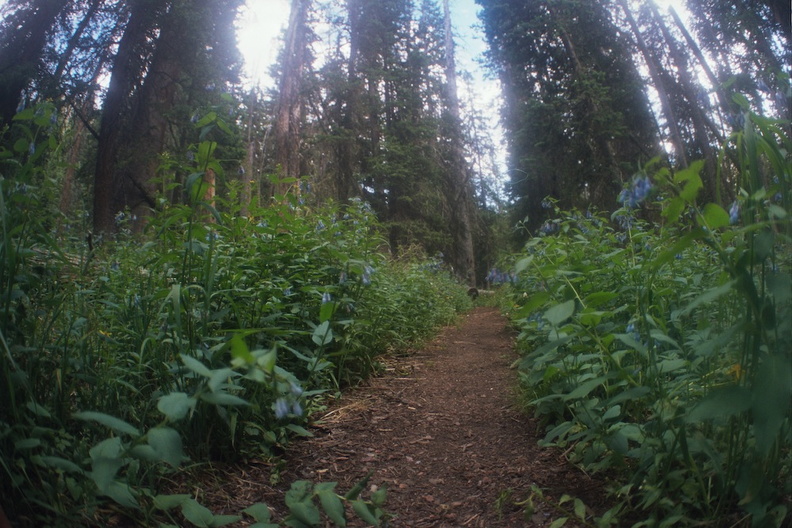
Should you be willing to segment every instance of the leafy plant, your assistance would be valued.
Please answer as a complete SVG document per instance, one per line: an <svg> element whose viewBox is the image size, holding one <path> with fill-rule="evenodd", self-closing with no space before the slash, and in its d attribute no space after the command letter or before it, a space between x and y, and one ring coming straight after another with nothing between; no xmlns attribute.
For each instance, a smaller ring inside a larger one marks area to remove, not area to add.
<svg viewBox="0 0 792 528"><path fill-rule="evenodd" d="M791 142L779 124L746 112L745 127L725 146L739 162L740 199L728 210L716 204L697 205L701 163L676 173L652 163L619 197L625 206L610 218L594 213L580 214L559 212L554 229L528 242L515 267L522 281L516 289L514 318L521 331L519 341L524 353L519 363L521 379L537 414L549 425L544 444L565 446L574 459L590 470L621 474L612 491L624 506L642 512L647 518L634 526L691 525L697 520L731 518L731 523L749 522L754 526L780 526L788 512L783 497L789 497L792 379L791 345L792 269L788 207L792 179ZM638 219L635 213L640 207L663 223L654 225ZM740 521L736 509L742 510L747 518Z"/></svg>

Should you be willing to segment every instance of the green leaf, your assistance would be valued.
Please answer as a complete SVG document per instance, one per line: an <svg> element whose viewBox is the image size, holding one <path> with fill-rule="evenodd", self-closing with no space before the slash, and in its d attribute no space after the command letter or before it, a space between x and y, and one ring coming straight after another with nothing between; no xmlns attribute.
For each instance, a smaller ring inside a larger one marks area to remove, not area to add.
<svg viewBox="0 0 792 528"><path fill-rule="evenodd" d="M192 524L200 528L210 528L213 526L214 516L210 510L200 504L192 498L188 498L182 503L181 508L182 513L187 520Z"/></svg>
<svg viewBox="0 0 792 528"><path fill-rule="evenodd" d="M180 392L175 392L164 396L158 401L157 408L162 413L172 422L178 421L182 419L190 412L194 409L197 402L194 398L189 397L186 393Z"/></svg>
<svg viewBox="0 0 792 528"><path fill-rule="evenodd" d="M718 417L735 415L748 410L751 405L751 393L747 388L738 386L730 386L723 388L715 389L703 398L691 411L688 416L688 421L695 422L711 419Z"/></svg>
<svg viewBox="0 0 792 528"><path fill-rule="evenodd" d="M575 307L575 300L570 300L563 303L553 306L544 313L544 317L552 326L558 326L573 315Z"/></svg>
<svg viewBox="0 0 792 528"><path fill-rule="evenodd" d="M320 520L320 513L317 507L309 499L305 501L295 502L288 504L289 511L296 519L310 526L315 526L319 524Z"/></svg>
<svg viewBox="0 0 792 528"><path fill-rule="evenodd" d="M256 521L263 522L269 522L271 519L271 513L269 508L266 504L262 503L257 503L243 510L243 512L253 517Z"/></svg>
<svg viewBox="0 0 792 528"><path fill-rule="evenodd" d="M300 426L295 424L288 424L284 427L301 437L313 437L313 434L311 432Z"/></svg>
<svg viewBox="0 0 792 528"><path fill-rule="evenodd" d="M550 524L549 528L559 528L565 525L568 519L568 517L562 517L555 520Z"/></svg>
<svg viewBox="0 0 792 528"><path fill-rule="evenodd" d="M86 421L93 421L105 426L117 432L134 436L140 436L139 430L126 422L120 419L110 415L102 413L89 411L82 412L78 412L73 415L74 418Z"/></svg>
<svg viewBox="0 0 792 528"><path fill-rule="evenodd" d="M73 462L63 458L55 456L41 456L40 461L46 466L67 472L84 474L83 469Z"/></svg>
<svg viewBox="0 0 792 528"><path fill-rule="evenodd" d="M162 510L168 510L182 505L186 500L190 498L190 495L186 494L170 494L164 495L160 494L155 496L153 499L153 504L155 508Z"/></svg>
<svg viewBox="0 0 792 528"><path fill-rule="evenodd" d="M249 402L237 396L223 392L210 393L205 392L200 394L200 399L211 404L225 406L250 406Z"/></svg>
<svg viewBox="0 0 792 528"><path fill-rule="evenodd" d="M324 489L317 492L322 507L330 520L340 527L345 527L347 522L343 503L340 497L331 489L327 490ZM335 482L331 484L335 487Z"/></svg>
<svg viewBox="0 0 792 528"><path fill-rule="evenodd" d="M730 218L728 213L719 205L712 203L708 203L704 208L702 216L704 224L711 229L716 229L730 225Z"/></svg>
<svg viewBox="0 0 792 528"><path fill-rule="evenodd" d="M106 488L103 494L109 497L119 504L127 508L136 509L140 509L134 490L127 484L117 481L112 481Z"/></svg>
<svg viewBox="0 0 792 528"><path fill-rule="evenodd" d="M325 321L317 326L312 335L312 341L318 346L324 346L332 342L333 338L333 334L330 328L330 321Z"/></svg>
<svg viewBox="0 0 792 528"><path fill-rule="evenodd" d="M574 502L574 511L576 516L580 519L585 521L586 517L587 517L585 504L579 499L575 497Z"/></svg>
<svg viewBox="0 0 792 528"><path fill-rule="evenodd" d="M147 434L148 443L155 451L161 459L173 467L178 467L185 458L183 451L181 438L178 432L172 428L164 427L156 427L149 430Z"/></svg>
<svg viewBox="0 0 792 528"><path fill-rule="evenodd" d="M195 358L184 354L180 354L181 360L189 370L199 375L207 378L211 377L212 373L205 365Z"/></svg>
<svg viewBox="0 0 792 528"><path fill-rule="evenodd" d="M215 528L238 522L241 520L241 517L237 515L214 515L213 520L211 524L212 528Z"/></svg>
<svg viewBox="0 0 792 528"><path fill-rule="evenodd" d="M387 498L387 489L384 485L371 494L371 502L376 506L382 507L385 503Z"/></svg>
<svg viewBox="0 0 792 528"><path fill-rule="evenodd" d="M241 364L251 364L255 362L255 357L251 353L245 341L239 334L235 334L229 342L230 351L232 359L235 360Z"/></svg>
<svg viewBox="0 0 792 528"><path fill-rule="evenodd" d="M207 385L212 392L217 392L221 385L229 381L229 378L233 378L239 375L229 368L223 368L221 369L213 370L210 378Z"/></svg>
<svg viewBox="0 0 792 528"><path fill-rule="evenodd" d="M375 514L376 508L360 499L352 501L352 505L353 509L358 516L367 523L374 526L379 526L379 521Z"/></svg>

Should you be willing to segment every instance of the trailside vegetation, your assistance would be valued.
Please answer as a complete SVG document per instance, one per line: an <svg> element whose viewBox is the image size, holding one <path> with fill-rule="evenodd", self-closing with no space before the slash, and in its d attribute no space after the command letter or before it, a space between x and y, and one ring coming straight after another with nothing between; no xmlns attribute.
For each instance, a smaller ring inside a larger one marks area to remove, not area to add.
<svg viewBox="0 0 792 528"><path fill-rule="evenodd" d="M213 155L217 143L207 140L194 144L182 163L168 167L185 181L183 203L163 202L161 210L150 216L144 233L132 234L130 211L116 214L117 238L95 247L81 237L57 236L57 216L46 206L53 189L41 160L60 146L53 134L57 115L53 106L44 104L17 114L13 130L17 141L0 149L4 177L0 181L0 392L0 485L5 513L19 525L107 525L111 516L134 516L148 525L221 526L240 517L214 515L189 495L168 495L163 477L188 464L277 454L291 437L310 435L305 427L311 414L341 389L378 371L380 354L414 346L471 304L466 292L437 261L390 261L382 253L382 228L365 202L309 208L294 193L279 197L275 206L252 209L248 217L238 215L239 204L208 202L206 173L221 166ZM363 488L339 495L331 483L298 482L286 498L291 514L286 525L317 525L321 511L343 527L347 504L360 518L375 525L382 518L385 490L362 497ZM246 512L265 526L273 526L266 506L253 504Z"/></svg>
<svg viewBox="0 0 792 528"><path fill-rule="evenodd" d="M739 160L739 197L727 208L701 201L703 161L675 172L651 163L618 195L623 207L611 214L553 210L554 217L544 235L531 239L516 259L517 283L512 314L519 331L519 379L532 408L547 428L543 444L561 447L583 469L608 479L615 507L598 517L577 506L568 515L590 526L624 526L626 522L635 527L716 525L778 527L788 518L792 485L792 227L789 212L792 201L792 140L782 123L748 112L746 100L735 99L744 105L744 128L732 135L721 153Z"/></svg>

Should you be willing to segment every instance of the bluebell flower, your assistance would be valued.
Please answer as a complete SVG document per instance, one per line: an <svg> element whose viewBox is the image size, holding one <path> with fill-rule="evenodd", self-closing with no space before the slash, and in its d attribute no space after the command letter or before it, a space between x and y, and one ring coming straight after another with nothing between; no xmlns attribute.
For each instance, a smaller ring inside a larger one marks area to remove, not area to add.
<svg viewBox="0 0 792 528"><path fill-rule="evenodd" d="M321 231L325 229L326 227L322 220L319 220L316 227L316 231Z"/></svg>
<svg viewBox="0 0 792 528"><path fill-rule="evenodd" d="M35 154L36 148L35 142L31 142L29 146L29 155L31 155L31 156Z"/></svg>
<svg viewBox="0 0 792 528"><path fill-rule="evenodd" d="M740 210L739 201L734 201L731 205L729 212L729 216L730 224L733 225L737 224L739 220Z"/></svg>
<svg viewBox="0 0 792 528"><path fill-rule="evenodd" d="M283 290L283 295L286 296L290 296L292 293L292 288L290 287L288 287Z"/></svg>
<svg viewBox="0 0 792 528"><path fill-rule="evenodd" d="M290 408L289 403L286 399L281 397L282 398L278 398L274 404L274 410L276 418L281 419L286 417L289 413Z"/></svg>
<svg viewBox="0 0 792 528"><path fill-rule="evenodd" d="M618 202L629 208L635 208L648 197L652 189L652 185L650 180L646 175L635 177L633 180L630 188L621 191L617 199Z"/></svg>
<svg viewBox="0 0 792 528"><path fill-rule="evenodd" d="M303 410L301 405L298 401L294 401L292 404L292 412L294 415L301 416L303 415Z"/></svg>
<svg viewBox="0 0 792 528"><path fill-rule="evenodd" d="M326 292L322 294L322 304L326 304L327 303L332 302L332 298L330 293Z"/></svg>
<svg viewBox="0 0 792 528"><path fill-rule="evenodd" d="M344 284L347 280L347 273L344 271L342 271L339 276L339 282L340 284Z"/></svg>
<svg viewBox="0 0 792 528"><path fill-rule="evenodd" d="M371 284L371 278L369 273L365 272L362 275L362 284L367 286Z"/></svg>
<svg viewBox="0 0 792 528"><path fill-rule="evenodd" d="M299 396L303 394L303 390L301 386L299 384L292 381L291 383L290 381L290 389L291 393L295 396Z"/></svg>
<svg viewBox="0 0 792 528"><path fill-rule="evenodd" d="M551 201L549 199L545 198L541 203L541 207L544 209L551 209L553 205Z"/></svg>

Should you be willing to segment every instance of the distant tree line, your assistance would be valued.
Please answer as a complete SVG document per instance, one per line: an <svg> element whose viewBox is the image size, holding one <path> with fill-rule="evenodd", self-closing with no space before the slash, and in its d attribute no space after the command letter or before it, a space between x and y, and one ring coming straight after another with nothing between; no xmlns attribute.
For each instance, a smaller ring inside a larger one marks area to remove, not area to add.
<svg viewBox="0 0 792 528"><path fill-rule="evenodd" d="M548 210L540 205L549 196L563 208L595 206L605 210L614 209L619 189L650 159L659 157L671 168L682 169L695 160L703 160L704 199L728 203L735 195L733 160L716 158L717 147L740 123L742 111L732 94L743 94L753 108L783 119L790 119L789 73L792 62L792 32L790 28L790 3L786 0L748 1L687 0L690 28L675 10L661 11L653 1L637 2L626 0L475 0L483 8L480 14L489 45L488 62L504 87L503 122L508 140L510 194L515 204L515 218L533 232L545 221Z"/></svg>

